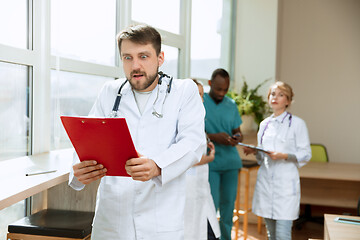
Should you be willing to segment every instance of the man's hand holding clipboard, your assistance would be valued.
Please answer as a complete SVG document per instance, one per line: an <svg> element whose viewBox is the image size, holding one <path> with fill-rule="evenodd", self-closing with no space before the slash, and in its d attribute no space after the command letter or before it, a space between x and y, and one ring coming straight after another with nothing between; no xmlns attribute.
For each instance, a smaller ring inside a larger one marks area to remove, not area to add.
<svg viewBox="0 0 360 240"><path fill-rule="evenodd" d="M153 178L154 177L161 175L161 170L152 159L147 158L139 154L141 156L137 158L128 159L130 160L126 161L125 167L127 174L129 174L133 179L134 180L143 181L147 181Z"/></svg>
<svg viewBox="0 0 360 240"><path fill-rule="evenodd" d="M154 161L139 154L135 149L125 118L103 118L81 117L70 117L62 116L61 119L67 133L81 162L73 166L74 174L80 182L87 184L105 176L130 176L135 180L146 181L161 174L161 169L156 165Z"/></svg>
<svg viewBox="0 0 360 240"><path fill-rule="evenodd" d="M105 176L106 176L107 169L101 164L98 164L97 161L93 160L84 160L86 161L82 161L79 163L74 165L73 167L74 175L78 180L79 181L84 184L88 184L101 178Z"/></svg>

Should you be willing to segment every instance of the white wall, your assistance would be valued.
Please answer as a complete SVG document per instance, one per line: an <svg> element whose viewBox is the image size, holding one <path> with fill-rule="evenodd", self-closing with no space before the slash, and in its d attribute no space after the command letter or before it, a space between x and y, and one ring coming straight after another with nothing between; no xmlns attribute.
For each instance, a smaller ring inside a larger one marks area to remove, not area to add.
<svg viewBox="0 0 360 240"><path fill-rule="evenodd" d="M304 119L307 123L310 134L311 142L325 144L328 150L330 162L360 162L360 64L360 0L279 0L279 12L277 66L277 79L288 82L295 90L295 102L291 111Z"/></svg>
<svg viewBox="0 0 360 240"><path fill-rule="evenodd" d="M234 72L235 82L234 87L238 90L242 87L243 75L246 79L248 85L252 88L266 79L271 77L273 83L275 80L276 58L277 18L278 0L238 0L237 6L236 29L235 69ZM259 91L260 94L267 92L270 81L267 85L262 87Z"/></svg>

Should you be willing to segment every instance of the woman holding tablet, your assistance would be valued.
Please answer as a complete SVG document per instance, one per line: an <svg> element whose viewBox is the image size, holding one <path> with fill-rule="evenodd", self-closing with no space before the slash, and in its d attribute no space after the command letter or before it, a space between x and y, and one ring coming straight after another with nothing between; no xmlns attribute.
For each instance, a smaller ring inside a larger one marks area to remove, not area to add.
<svg viewBox="0 0 360 240"><path fill-rule="evenodd" d="M306 164L311 159L311 150L307 127L303 120L287 111L292 101L294 95L291 87L285 83L278 81L270 87L268 94L268 102L273 112L271 116L262 121L257 136L258 142L258 146L268 152L259 151L253 148L244 147L245 154L255 154L259 164L261 165L258 172L253 201L253 212L257 215L263 217L265 221L269 240L291 239L291 230L293 220L297 219L299 215L300 199L300 181L298 169Z"/></svg>

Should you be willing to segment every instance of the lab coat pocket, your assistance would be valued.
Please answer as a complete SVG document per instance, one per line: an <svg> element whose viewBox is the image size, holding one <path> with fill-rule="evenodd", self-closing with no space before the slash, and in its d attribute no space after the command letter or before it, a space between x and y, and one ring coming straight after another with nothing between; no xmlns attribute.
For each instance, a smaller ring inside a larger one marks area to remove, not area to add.
<svg viewBox="0 0 360 240"><path fill-rule="evenodd" d="M118 214L111 214L117 212L118 212L119 200L119 196L115 188L117 186L112 186L109 184L105 184L102 182L99 187L98 192L96 208L96 213L94 219L94 226L103 230L101 231L109 231L113 232L117 228L116 226L119 222L119 218Z"/></svg>
<svg viewBox="0 0 360 240"><path fill-rule="evenodd" d="M287 136L281 136L283 137L279 139L279 144L277 144L277 151L282 152L292 152L294 151L295 141L295 137L290 134L285 135Z"/></svg>
<svg viewBox="0 0 360 240"><path fill-rule="evenodd" d="M184 214L185 198L185 191L179 191L173 188L168 188L169 184L162 187L163 189L155 192L156 196L156 232L165 232L178 231L183 229Z"/></svg>
<svg viewBox="0 0 360 240"><path fill-rule="evenodd" d="M128 208L129 210L129 200L127 201L122 195L121 190L123 185L123 181L119 181L118 177L104 177L101 182L98 191L97 201L96 208L96 212L94 220L94 226L97 230L102 232L108 234L108 236L114 236L118 235L121 229L122 235L127 234L127 230L121 227L126 220L127 222L126 216L129 215L126 210Z"/></svg>
<svg viewBox="0 0 360 240"><path fill-rule="evenodd" d="M294 196L298 195L300 191L299 185L300 187L299 180L292 178L294 179L285 180L284 183L283 193L285 197Z"/></svg>

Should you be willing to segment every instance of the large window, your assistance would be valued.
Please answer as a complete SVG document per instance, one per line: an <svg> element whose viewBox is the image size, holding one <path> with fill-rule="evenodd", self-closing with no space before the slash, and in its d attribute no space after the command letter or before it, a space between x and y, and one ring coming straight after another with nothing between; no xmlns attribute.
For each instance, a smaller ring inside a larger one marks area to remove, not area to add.
<svg viewBox="0 0 360 240"><path fill-rule="evenodd" d="M162 36L162 51L164 51L165 57L165 62L160 68L161 71L174 77L175 78L181 78L187 75L186 71L184 67L186 61L185 50L185 45L184 41L186 33L181 31L180 18L185 19L188 13L184 12L181 12L181 0L175 0L170 1L166 0L156 0L152 1L144 0L131 0L131 18L133 23L144 23L157 28ZM182 66L184 71L179 72ZM149 11L149 9L154 9L154 11ZM158 13L160 14L154 14L154 12Z"/></svg>
<svg viewBox="0 0 360 240"><path fill-rule="evenodd" d="M192 4L191 43L191 77L203 79L209 79L213 70L221 67L231 72L231 67L229 63L230 59L230 55L231 41L230 43L231 33L232 1L228 0L194 0ZM206 11L204 10L204 6L206 6Z"/></svg>
<svg viewBox="0 0 360 240"><path fill-rule="evenodd" d="M72 116L87 116L91 108L95 101L99 91L105 81L115 80L112 78L97 76L60 71L53 70L51 73L51 93L52 99L51 103L52 115L52 129L51 142L52 142L51 149L58 149L67 148L72 146L62 125L59 117L63 115Z"/></svg>
<svg viewBox="0 0 360 240"><path fill-rule="evenodd" d="M70 142L60 120L60 115L77 116L87 116L103 83L107 81L113 80L119 76L116 64L116 58L118 58L116 50L117 16L118 11L117 0L111 0L104 1L98 0L79 0L75 1L67 0L53 0L51 3L51 54L55 64L51 66L51 79L50 83L51 89L51 150L73 147Z"/></svg>
<svg viewBox="0 0 360 240"><path fill-rule="evenodd" d="M143 0L50 0L0 0L0 160L11 162L13 158L64 148L72 147L58 118L62 115L87 115L91 108L104 82L124 77L116 48L116 33L128 25L141 22L149 24L158 29L163 38L162 47L165 54L165 63L159 69L175 78L197 77L207 79L214 68L221 66L226 68L229 52L225 47L231 32L228 24L231 14L226 14L227 6L234 0ZM23 216L26 210L22 201L6 209L0 210L0 239L5 239L6 228L7 224Z"/></svg>
<svg viewBox="0 0 360 240"><path fill-rule="evenodd" d="M116 43L115 39L116 31L116 0L110 0L102 1L100 0L51 0L51 51L52 55L96 63L111 65L115 65L115 53Z"/></svg>
<svg viewBox="0 0 360 240"><path fill-rule="evenodd" d="M179 49L177 48L164 45L162 45L162 51L164 51L164 59L165 59L164 63L160 69L162 71L167 74L172 76L175 78L179 77L178 76L178 65L179 53Z"/></svg>
<svg viewBox="0 0 360 240"><path fill-rule="evenodd" d="M21 156L28 155L29 151L29 125L30 121L29 116L29 106L28 102L29 96L28 71L28 67L16 64L0 62L0 124L1 128L0 135L0 160L12 158Z"/></svg>
<svg viewBox="0 0 360 240"><path fill-rule="evenodd" d="M29 82L29 74L31 67L27 66L22 60L24 51L29 48L29 41L30 37L29 30L28 0L20 0L6 1L2 0L0 3L0 44L2 49L0 51L0 133L0 160L5 161L16 157L25 156L30 153L30 122L29 95L30 91ZM8 224L24 216L25 214L25 201L21 201L0 211L0 239L6 239L7 229ZM1 189L0 191L6 191L6 189ZM14 61L16 59L21 61Z"/></svg>
<svg viewBox="0 0 360 240"><path fill-rule="evenodd" d="M159 28L163 30L178 34L180 33L180 0L150 0L152 1L146 0L132 0L132 18L134 21L146 23L154 27Z"/></svg>
<svg viewBox="0 0 360 240"><path fill-rule="evenodd" d="M28 46L28 0L10 0L6 1L2 0L0 2L0 44L3 44L15 47L22 48L27 48Z"/></svg>
<svg viewBox="0 0 360 240"><path fill-rule="evenodd" d="M4 160L28 155L30 150L29 131L30 133L29 102L29 94L28 67L22 65L6 63L0 61L0 124L1 128L0 135L0 160ZM7 227L8 224L24 216L25 214L25 201L21 201L0 211L0 239L6 239ZM5 192L5 189L0 190Z"/></svg>
<svg viewBox="0 0 360 240"><path fill-rule="evenodd" d="M32 149L41 149L34 152L40 152L55 149L59 146L56 132L59 127L55 122L55 116L62 114L77 114L86 115L102 83L106 80L123 77L122 69L117 59L115 35L124 27L132 23L143 22L154 26L159 30L163 38L163 49L165 53L165 63L159 69L177 78L194 77L207 80L216 67L224 67L229 70L225 63L229 58L229 52L224 47L228 42L230 34L229 21L231 17L231 0L171 0L110 0L106 1L96 0L63 0L41 1L20 0L4 1L0 2L0 114L13 116L14 121L6 121L5 117L0 118L4 130L0 132L0 160L28 154L30 150L30 138ZM32 121L30 113L36 116L36 121ZM46 145L46 139L51 139L51 144ZM35 127L30 131L29 127L31 122ZM35 91L35 100L30 98ZM39 127L39 121L45 125ZM206 12L203 6L207 6Z"/></svg>

